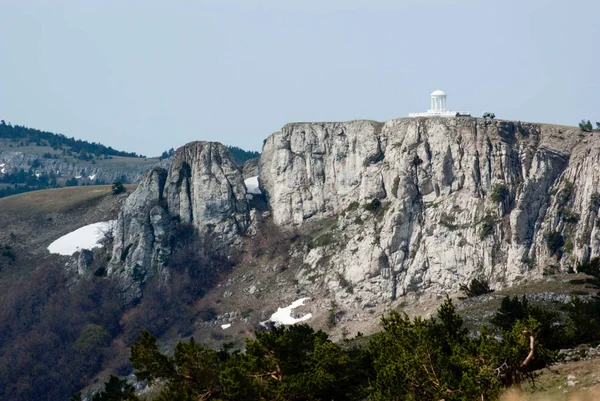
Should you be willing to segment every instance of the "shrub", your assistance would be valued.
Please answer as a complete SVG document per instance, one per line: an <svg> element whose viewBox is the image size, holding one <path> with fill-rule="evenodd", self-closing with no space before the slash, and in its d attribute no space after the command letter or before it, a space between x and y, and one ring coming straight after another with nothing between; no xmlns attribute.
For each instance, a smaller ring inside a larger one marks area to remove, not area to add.
<svg viewBox="0 0 600 401"><path fill-rule="evenodd" d="M592 211L597 211L600 206L600 194L596 192L594 192L590 197L590 202L589 209Z"/></svg>
<svg viewBox="0 0 600 401"><path fill-rule="evenodd" d="M508 187L502 184L495 184L493 188L491 194L491 200L497 203L503 202L507 199L508 199L510 193Z"/></svg>
<svg viewBox="0 0 600 401"><path fill-rule="evenodd" d="M591 121L589 120L582 119L580 123L579 122L579 127L582 131L586 132L590 132L594 129L593 128Z"/></svg>
<svg viewBox="0 0 600 401"><path fill-rule="evenodd" d="M467 297L473 297L493 292L494 290L491 289L487 280L484 279L480 280L474 277L468 285L460 284L460 290L464 292Z"/></svg>
<svg viewBox="0 0 600 401"><path fill-rule="evenodd" d="M559 208L558 212L560 216L565 223L569 223L574 224L578 222L581 216L577 213L572 212L570 209L564 208Z"/></svg>
<svg viewBox="0 0 600 401"><path fill-rule="evenodd" d="M98 347L104 347L110 344L111 337L105 328L100 325L96 324L88 324L81 329L80 334L78 338L75 342L75 345L78 350L84 351L88 351Z"/></svg>
<svg viewBox="0 0 600 401"><path fill-rule="evenodd" d="M481 222L480 237L482 240L488 236L493 233L495 226L495 222L493 216L492 216L488 214L483 218Z"/></svg>
<svg viewBox="0 0 600 401"><path fill-rule="evenodd" d="M445 213L441 213L439 221L439 224L447 228L452 231L458 228L458 225L455 224L455 220L454 216L451 216Z"/></svg>
<svg viewBox="0 0 600 401"><path fill-rule="evenodd" d="M355 201L354 201L350 203L346 210L347 211L353 211L358 209L359 205L359 203Z"/></svg>
<svg viewBox="0 0 600 401"><path fill-rule="evenodd" d="M126 189L120 180L117 180L113 182L112 187L112 193L116 195L122 193L126 191Z"/></svg>
<svg viewBox="0 0 600 401"><path fill-rule="evenodd" d="M600 306L599 302L594 300L590 301L583 301L578 296L572 295L571 297L571 301L568 305L568 315L574 343L586 343L595 341L600 339Z"/></svg>
<svg viewBox="0 0 600 401"><path fill-rule="evenodd" d="M559 260L562 255L562 249L565 244L565 240L562 234L558 232L551 232L547 237L546 241L548 249L550 250L551 256L558 254Z"/></svg>
<svg viewBox="0 0 600 401"><path fill-rule="evenodd" d="M562 190L558 193L558 197L557 202L559 207L565 206L568 203L572 196L574 191L574 187L573 183L569 181L565 181L565 183Z"/></svg>
<svg viewBox="0 0 600 401"><path fill-rule="evenodd" d="M382 204L380 200L376 198L373 198L370 203L365 204L364 208L368 211L372 212L376 212L382 205Z"/></svg>
<svg viewBox="0 0 600 401"><path fill-rule="evenodd" d="M586 273L587 274L592 276L596 278L600 278L600 258L596 257L594 257L589 261L578 264L577 268L578 272Z"/></svg>
<svg viewBox="0 0 600 401"><path fill-rule="evenodd" d="M113 401L117 400L132 401L136 401L140 399L135 394L135 388L124 379L119 379L111 374L109 381L105 383L104 389L93 396L91 400L94 401Z"/></svg>
<svg viewBox="0 0 600 401"><path fill-rule="evenodd" d="M5 248L6 249L2 250L2 256L7 258L14 262L16 258L16 255L12 248L9 246L5 246Z"/></svg>

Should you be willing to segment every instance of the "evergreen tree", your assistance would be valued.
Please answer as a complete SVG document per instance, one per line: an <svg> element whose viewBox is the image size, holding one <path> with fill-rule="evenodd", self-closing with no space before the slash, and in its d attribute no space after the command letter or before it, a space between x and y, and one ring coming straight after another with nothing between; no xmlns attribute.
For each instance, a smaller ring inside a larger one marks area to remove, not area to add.
<svg viewBox="0 0 600 401"><path fill-rule="evenodd" d="M139 399L134 392L134 387L126 382L124 379L119 379L111 374L109 381L105 383L105 389L92 396L92 401L138 401Z"/></svg>
<svg viewBox="0 0 600 401"><path fill-rule="evenodd" d="M112 187L112 193L116 195L122 193L126 191L126 189L120 180L117 180L113 182Z"/></svg>

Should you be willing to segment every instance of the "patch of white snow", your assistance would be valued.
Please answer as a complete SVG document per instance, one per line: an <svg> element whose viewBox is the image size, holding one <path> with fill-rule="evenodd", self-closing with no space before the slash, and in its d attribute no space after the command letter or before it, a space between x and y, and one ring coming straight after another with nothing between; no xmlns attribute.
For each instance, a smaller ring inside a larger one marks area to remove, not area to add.
<svg viewBox="0 0 600 401"><path fill-rule="evenodd" d="M229 323L227 324L220 325L222 326L220 327L224 330L229 329L227 328L231 327L231 324Z"/></svg>
<svg viewBox="0 0 600 401"><path fill-rule="evenodd" d="M246 184L247 193L250 194L259 195L263 193L260 190L258 180L258 176L253 176L255 177L251 177L244 180L245 186Z"/></svg>
<svg viewBox="0 0 600 401"><path fill-rule="evenodd" d="M302 298L295 301L287 307L282 308L278 308L277 312L272 314L269 320L275 323L275 325L291 325L308 320L312 317L312 313L308 313L303 316L299 318L294 318L291 316L292 310L304 304L304 302L311 298Z"/></svg>
<svg viewBox="0 0 600 401"><path fill-rule="evenodd" d="M1 171L2 174L5 174L6 173L6 169L4 168L2 168Z"/></svg>
<svg viewBox="0 0 600 401"><path fill-rule="evenodd" d="M78 179L83 178L81 177L83 176L79 175L74 178Z"/></svg>
<svg viewBox="0 0 600 401"><path fill-rule="evenodd" d="M4 167L5 165L5 163L1 163L0 166L0 167Z"/></svg>
<svg viewBox="0 0 600 401"><path fill-rule="evenodd" d="M35 173L35 175L38 179L40 177L41 173Z"/></svg>
<svg viewBox="0 0 600 401"><path fill-rule="evenodd" d="M102 247L102 245L98 243L103 237L107 231L112 229L112 228L117 221L113 220L111 221L94 223L80 228L59 238L50 244L47 249L48 249L50 253L70 256L83 249L90 249L98 247Z"/></svg>
<svg viewBox="0 0 600 401"><path fill-rule="evenodd" d="M96 174L93 175L91 175L88 177L90 180L94 180L96 178Z"/></svg>

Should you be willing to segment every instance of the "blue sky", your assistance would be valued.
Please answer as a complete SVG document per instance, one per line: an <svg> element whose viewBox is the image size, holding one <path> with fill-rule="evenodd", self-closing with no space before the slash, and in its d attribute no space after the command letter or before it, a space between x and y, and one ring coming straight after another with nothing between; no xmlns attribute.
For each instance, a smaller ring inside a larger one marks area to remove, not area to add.
<svg viewBox="0 0 600 401"><path fill-rule="evenodd" d="M296 121L342 121L356 119L388 120L429 108L429 93L438 87L448 93L448 107L478 114L487 109L506 119L574 125L584 118L600 122L600 1L507 0L465 1L432 0L397 1L312 1L225 0L197 1L107 0L99 1L0 1L0 119L152 156L194 140L211 140L260 151L264 139L286 123Z"/></svg>

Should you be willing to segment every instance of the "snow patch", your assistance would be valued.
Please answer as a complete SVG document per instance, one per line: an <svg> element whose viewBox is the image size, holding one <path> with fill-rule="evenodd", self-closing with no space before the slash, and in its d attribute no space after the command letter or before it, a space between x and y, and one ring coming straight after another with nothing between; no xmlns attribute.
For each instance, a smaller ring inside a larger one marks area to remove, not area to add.
<svg viewBox="0 0 600 401"><path fill-rule="evenodd" d="M59 238L50 244L47 249L48 249L50 253L69 256L83 249L90 249L98 247L102 247L102 245L98 243L103 237L107 231L111 230L117 220L110 220L112 221L94 223L80 228Z"/></svg>
<svg viewBox="0 0 600 401"><path fill-rule="evenodd" d="M91 175L88 177L90 180L94 180L96 178L96 174L93 175Z"/></svg>
<svg viewBox="0 0 600 401"><path fill-rule="evenodd" d="M248 194L259 195L263 193L260 190L258 180L258 176L254 176L246 179L244 181L247 191Z"/></svg>
<svg viewBox="0 0 600 401"><path fill-rule="evenodd" d="M229 329L227 328L231 327L231 324L229 323L227 324L220 325L222 326L220 327L224 330Z"/></svg>
<svg viewBox="0 0 600 401"><path fill-rule="evenodd" d="M41 175L41 173L35 173L35 175L38 179Z"/></svg>
<svg viewBox="0 0 600 401"><path fill-rule="evenodd" d="M6 173L6 169L4 168L3 168L0 170L2 174L5 174Z"/></svg>
<svg viewBox="0 0 600 401"><path fill-rule="evenodd" d="M78 179L83 178L81 177L83 176L79 175L74 178Z"/></svg>
<svg viewBox="0 0 600 401"><path fill-rule="evenodd" d="M276 326L281 325L291 325L308 320L312 317L312 313L308 313L303 316L299 318L294 318L290 315L294 309L304 304L305 301L311 299L307 297L306 298L302 298L295 301L290 305L286 307L282 308L278 308L277 312L272 314L268 321L260 323L263 325L269 321L274 322Z"/></svg>
<svg viewBox="0 0 600 401"><path fill-rule="evenodd" d="M5 163L1 163L0 166L0 167L4 167L5 165Z"/></svg>

